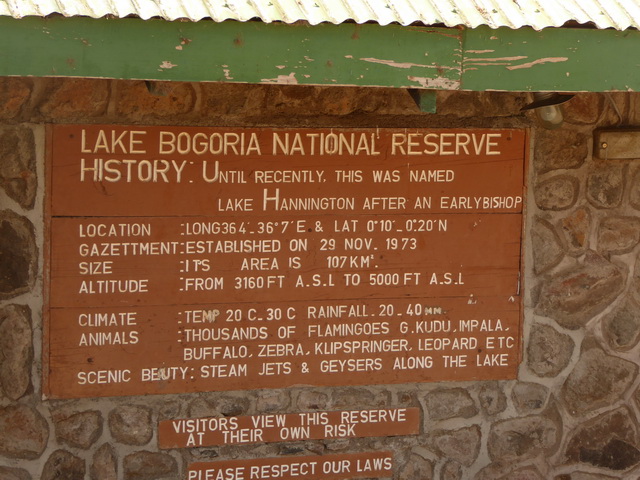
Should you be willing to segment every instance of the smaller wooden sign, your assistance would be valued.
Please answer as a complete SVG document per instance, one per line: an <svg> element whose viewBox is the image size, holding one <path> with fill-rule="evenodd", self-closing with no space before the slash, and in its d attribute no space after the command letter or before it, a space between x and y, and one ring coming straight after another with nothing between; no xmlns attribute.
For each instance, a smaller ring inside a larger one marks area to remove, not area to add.
<svg viewBox="0 0 640 480"><path fill-rule="evenodd" d="M363 478L392 478L393 462L392 453L387 451L334 455L268 458L211 462L201 462L188 465L187 480L298 480L302 478L306 480L333 480Z"/></svg>
<svg viewBox="0 0 640 480"><path fill-rule="evenodd" d="M640 130L624 128L626 129L606 130L599 130L594 133L594 153L599 159L606 160L622 160L635 159L640 157Z"/></svg>
<svg viewBox="0 0 640 480"><path fill-rule="evenodd" d="M419 433L420 409L415 408L399 408L320 412L308 412L289 414L272 414L230 417L191 418L160 421L158 431L159 447L165 449L210 446L230 444L246 444L264 442L299 441L317 439L351 438L385 436L410 435Z"/></svg>

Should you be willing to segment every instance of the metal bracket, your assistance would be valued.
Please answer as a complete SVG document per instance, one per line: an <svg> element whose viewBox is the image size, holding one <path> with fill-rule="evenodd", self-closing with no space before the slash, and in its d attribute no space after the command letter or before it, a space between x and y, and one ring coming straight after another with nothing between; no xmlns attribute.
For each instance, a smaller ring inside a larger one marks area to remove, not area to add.
<svg viewBox="0 0 640 480"><path fill-rule="evenodd" d="M436 90L414 89L408 89L409 93L416 104L420 108L420 112L436 114Z"/></svg>

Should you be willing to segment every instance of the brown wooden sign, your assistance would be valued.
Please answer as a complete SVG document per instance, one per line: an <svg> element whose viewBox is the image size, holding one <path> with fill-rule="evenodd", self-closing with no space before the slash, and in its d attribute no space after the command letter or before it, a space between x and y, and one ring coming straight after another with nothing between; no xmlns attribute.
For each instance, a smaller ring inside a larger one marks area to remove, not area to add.
<svg viewBox="0 0 640 480"><path fill-rule="evenodd" d="M393 464L393 456L391 452L384 451L380 452L367 452L352 454L266 458L193 463L189 465L186 480L298 480L302 478L306 480L334 480L364 478L392 478Z"/></svg>
<svg viewBox="0 0 640 480"><path fill-rule="evenodd" d="M246 416L173 419L159 422L158 433L159 447L165 449L224 445L229 444L246 444L266 442L299 441L317 439L357 438L383 436L415 435L419 432L420 413L418 408L390 408L342 411L320 411L289 414L270 414Z"/></svg>
<svg viewBox="0 0 640 480"><path fill-rule="evenodd" d="M520 358L520 265L526 135L520 130L272 129L58 125L48 129L48 163L47 320L45 328L45 391L53 398L284 387L295 385L330 385L514 378Z"/></svg>

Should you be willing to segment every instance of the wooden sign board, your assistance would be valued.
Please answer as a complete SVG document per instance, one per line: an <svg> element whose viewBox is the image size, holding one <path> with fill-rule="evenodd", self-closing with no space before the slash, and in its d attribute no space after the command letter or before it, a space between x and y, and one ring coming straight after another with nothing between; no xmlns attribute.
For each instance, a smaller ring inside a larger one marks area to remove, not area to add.
<svg viewBox="0 0 640 480"><path fill-rule="evenodd" d="M418 407L401 408L337 411L320 411L289 414L271 414L244 416L175 419L160 421L158 429L158 444L161 449L186 448L235 444L248 444L266 442L299 441L322 439L355 438L385 436L413 435L419 433L420 413Z"/></svg>
<svg viewBox="0 0 640 480"><path fill-rule="evenodd" d="M54 125L47 130L47 260L44 388L47 395L57 398L173 393L315 385L320 386L515 378L521 350L521 312L520 279L522 216L527 144L525 132L520 130L284 129Z"/></svg>
<svg viewBox="0 0 640 480"><path fill-rule="evenodd" d="M367 452L352 454L346 454L315 456L283 457L194 463L189 465L186 480L262 480L266 479L295 480L302 478L306 480L336 480L362 478L391 478L393 470L393 454L387 450L380 452Z"/></svg>

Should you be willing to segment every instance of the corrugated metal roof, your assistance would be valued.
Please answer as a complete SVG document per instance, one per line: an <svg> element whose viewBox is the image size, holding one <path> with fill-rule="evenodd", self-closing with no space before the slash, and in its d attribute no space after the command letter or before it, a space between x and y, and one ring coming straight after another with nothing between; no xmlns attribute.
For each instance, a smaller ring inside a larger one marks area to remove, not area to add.
<svg viewBox="0 0 640 480"><path fill-rule="evenodd" d="M259 19L265 22L286 22L306 21L313 25L325 22L337 24L352 20L358 23L373 22L383 25L394 23L405 25L416 23L429 25L442 24L450 27L461 25L473 28L484 24L494 28L505 26L515 28L530 26L537 30L547 27L558 27L572 21L584 24L591 23L601 29L608 28L624 30L630 27L638 28L640 23L640 0L0 0L0 15L18 18L29 16L45 16L57 13L67 16L87 16L97 18L109 15L122 18L131 15L146 19L157 17L169 20L186 19L194 21L209 19L219 22L227 20L247 21L253 19Z"/></svg>

